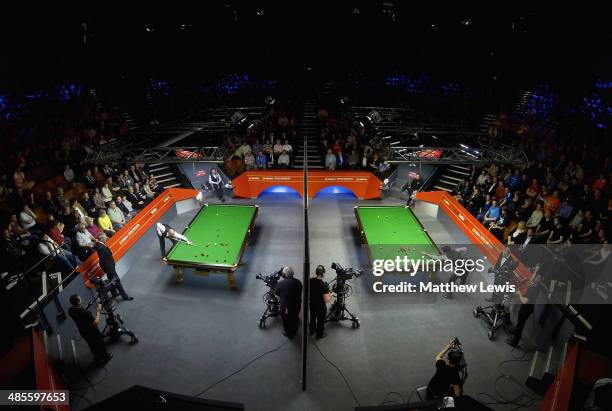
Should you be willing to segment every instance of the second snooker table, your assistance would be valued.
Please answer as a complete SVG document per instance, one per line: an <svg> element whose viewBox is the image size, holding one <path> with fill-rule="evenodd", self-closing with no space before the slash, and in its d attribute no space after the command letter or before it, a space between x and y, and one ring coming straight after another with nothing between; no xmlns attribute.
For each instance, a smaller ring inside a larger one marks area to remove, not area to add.
<svg viewBox="0 0 612 411"><path fill-rule="evenodd" d="M207 275L210 271L227 273L229 286L235 289L236 283L234 272L238 267L243 253L247 245L259 207L255 205L211 204L205 204L182 233L194 244L190 245L182 242L175 243L164 259L165 263L174 266L177 283L182 281L182 268L193 268L198 273Z"/></svg>
<svg viewBox="0 0 612 411"><path fill-rule="evenodd" d="M411 259L420 259L423 253L439 255L439 251L410 208L405 206L358 206L354 208L361 235L368 248L368 255L371 264L374 260L394 260L398 255L402 258L406 256Z"/></svg>

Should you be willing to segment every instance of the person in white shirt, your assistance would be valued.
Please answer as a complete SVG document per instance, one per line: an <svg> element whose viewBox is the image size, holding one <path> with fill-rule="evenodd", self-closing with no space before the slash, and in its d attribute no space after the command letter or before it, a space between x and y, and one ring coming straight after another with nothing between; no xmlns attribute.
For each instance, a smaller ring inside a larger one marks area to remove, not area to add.
<svg viewBox="0 0 612 411"><path fill-rule="evenodd" d="M527 228L533 228L537 227L540 223L544 215L541 203L537 203L536 205L536 209L532 212L526 224Z"/></svg>
<svg viewBox="0 0 612 411"><path fill-rule="evenodd" d="M335 170L337 164L337 160L331 149L328 149L327 156L326 154L325 161L325 165L328 170Z"/></svg>
<svg viewBox="0 0 612 411"><path fill-rule="evenodd" d="M285 151L283 151L281 155L278 158L278 166L281 168L285 168L289 167L290 163L290 158L287 152Z"/></svg>
<svg viewBox="0 0 612 411"><path fill-rule="evenodd" d="M65 168L64 173L63 173L66 180L69 184L73 182L75 178L75 176L74 172L71 168L69 164L66 164Z"/></svg>
<svg viewBox="0 0 612 411"><path fill-rule="evenodd" d="M291 145L288 140L285 140L285 142L283 146L283 150L288 154L291 155L293 150Z"/></svg>
<svg viewBox="0 0 612 411"><path fill-rule="evenodd" d="M44 256L51 255L54 261L58 263L63 268L65 273L72 273L82 262L73 254L70 251L63 249L46 234L43 234L38 246L38 251Z"/></svg>
<svg viewBox="0 0 612 411"><path fill-rule="evenodd" d="M78 230L76 234L76 240L78 245L82 251L84 256L89 256L93 252L93 248L96 240L90 232L86 228L85 224L78 224Z"/></svg>
<svg viewBox="0 0 612 411"><path fill-rule="evenodd" d="M22 227L26 230L30 230L37 225L36 218L36 214L28 207L30 206L25 205L19 215L19 221Z"/></svg>
<svg viewBox="0 0 612 411"><path fill-rule="evenodd" d="M124 226L126 223L125 217L123 213L119 208L114 201L112 201L107 212L108 215L115 229L117 230Z"/></svg>
<svg viewBox="0 0 612 411"><path fill-rule="evenodd" d="M180 241L184 242L189 245L193 244L187 237L181 234L176 232L173 228L166 224L158 223L156 225L156 229L160 245L160 249L163 259L166 255L165 246L165 239L169 239L173 244L173 245Z"/></svg>
<svg viewBox="0 0 612 411"><path fill-rule="evenodd" d="M273 158L276 160L277 160L280 155L282 154L283 150L283 146L280 139L278 139L277 138L276 143L273 147ZM278 163L277 162L277 161L274 162Z"/></svg>
<svg viewBox="0 0 612 411"><path fill-rule="evenodd" d="M482 170L482 171L481 175L477 178L476 183L479 186L483 186L487 184L487 183L490 179L488 174L486 170Z"/></svg>
<svg viewBox="0 0 612 411"><path fill-rule="evenodd" d="M223 182L221 176L218 172L216 168L211 168L208 180L210 185L213 189L219 199L223 202L225 202L223 190Z"/></svg>

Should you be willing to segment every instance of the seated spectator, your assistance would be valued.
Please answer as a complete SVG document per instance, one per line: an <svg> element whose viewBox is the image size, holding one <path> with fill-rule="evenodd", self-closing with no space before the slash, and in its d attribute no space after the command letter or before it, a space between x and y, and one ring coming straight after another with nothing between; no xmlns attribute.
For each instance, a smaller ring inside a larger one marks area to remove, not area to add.
<svg viewBox="0 0 612 411"><path fill-rule="evenodd" d="M81 223L83 224L85 223L85 219L87 215L87 211L84 208L78 201L79 200L75 200L72 205L72 209L77 222L77 223Z"/></svg>
<svg viewBox="0 0 612 411"><path fill-rule="evenodd" d="M134 183L133 188L134 189L134 193L138 195L144 200L145 204L146 205L152 198L153 200L154 195L152 192L150 196L145 192L143 186L138 183Z"/></svg>
<svg viewBox="0 0 612 411"><path fill-rule="evenodd" d="M119 208L123 213L127 221L128 221L134 216L138 213L134 210L131 203L126 199L120 196L119 195L115 201L115 202Z"/></svg>
<svg viewBox="0 0 612 411"><path fill-rule="evenodd" d="M33 231L40 230L40 227L37 222L37 215L32 211L28 205L25 205L19 215L19 221L23 229L27 231Z"/></svg>
<svg viewBox="0 0 612 411"><path fill-rule="evenodd" d="M518 190L521 188L522 182L522 177L519 169L515 169L513 174L512 174L508 180L508 188L513 191Z"/></svg>
<svg viewBox="0 0 612 411"><path fill-rule="evenodd" d="M547 239L551 232L554 227L554 218L550 212L544 212L544 216L536 228L535 235L541 238L545 238Z"/></svg>
<svg viewBox="0 0 612 411"><path fill-rule="evenodd" d="M103 201L106 207L113 199L113 192L110 187L108 182L106 183L105 183L101 190Z"/></svg>
<svg viewBox="0 0 612 411"><path fill-rule="evenodd" d="M336 157L337 159L337 168L340 169L344 169L348 168L348 157L343 152L341 148Z"/></svg>
<svg viewBox="0 0 612 411"><path fill-rule="evenodd" d="M69 205L69 202L64 193L64 191L62 187L61 186L57 188L55 200L56 206L60 211L67 205Z"/></svg>
<svg viewBox="0 0 612 411"><path fill-rule="evenodd" d="M99 215L97 220L97 224L108 237L110 237L116 233L116 231L113 226L112 222L107 214L105 208L104 210L103 208L99 210Z"/></svg>
<svg viewBox="0 0 612 411"><path fill-rule="evenodd" d="M284 142L283 146L283 150L291 157L293 153L293 148L291 144L290 145L289 140L285 139Z"/></svg>
<svg viewBox="0 0 612 411"><path fill-rule="evenodd" d="M494 198L491 203L491 205L484 215L483 220L483 224L487 227L494 222L497 221L501 214L501 209L496 200Z"/></svg>
<svg viewBox="0 0 612 411"><path fill-rule="evenodd" d="M565 227L559 217L554 217L554 225L550 232L549 236L547 240L547 244L560 244L567 241L569 238L569 231L566 226Z"/></svg>
<svg viewBox="0 0 612 411"><path fill-rule="evenodd" d="M273 147L273 153L274 163L277 164L278 164L278 157L282 154L283 150L283 146L280 139L277 139L275 144Z"/></svg>
<svg viewBox="0 0 612 411"><path fill-rule="evenodd" d="M263 147L260 143L259 139L256 139L254 144L252 146L252 151L256 156L261 150L262 152Z"/></svg>
<svg viewBox="0 0 612 411"><path fill-rule="evenodd" d="M528 220L528 219L531 214L531 205L532 199L530 198L526 198L521 206L516 209L515 216L516 220L520 221L524 221Z"/></svg>
<svg viewBox="0 0 612 411"><path fill-rule="evenodd" d="M480 187L484 187L487 186L489 181L490 181L490 177L487 171L488 170L482 170L481 174L478 177L476 181L476 185Z"/></svg>
<svg viewBox="0 0 612 411"><path fill-rule="evenodd" d="M267 156L268 160L268 166L272 165L274 160L273 153L273 147L272 140L270 139L265 139L262 148L263 153Z"/></svg>
<svg viewBox="0 0 612 411"><path fill-rule="evenodd" d="M96 207L96 209L105 208L106 204L104 200L105 197L102 194L100 189L96 187L95 190L93 197L93 200Z"/></svg>
<svg viewBox="0 0 612 411"><path fill-rule="evenodd" d="M142 191L143 193L146 197L151 199L155 197L156 195L156 193L152 190L148 181L144 181L141 185Z"/></svg>
<svg viewBox="0 0 612 411"><path fill-rule="evenodd" d="M279 168L288 168L290 164L290 158L287 152L285 151L283 151L279 156L277 161L278 163Z"/></svg>
<svg viewBox="0 0 612 411"><path fill-rule="evenodd" d="M158 184L157 180L156 180L155 176L151 175L149 179L149 185L153 192L160 194L164 191L164 187Z"/></svg>
<svg viewBox="0 0 612 411"><path fill-rule="evenodd" d="M34 185L35 183L32 181L28 181L25 176L25 175L22 170L21 167L18 166L15 171L13 175L13 184L16 189L22 188L22 189L26 191L30 191Z"/></svg>
<svg viewBox="0 0 612 411"><path fill-rule="evenodd" d="M568 195L561 204L559 208L559 215L564 222L565 223L569 222L573 215L574 210L573 203L570 197Z"/></svg>
<svg viewBox="0 0 612 411"><path fill-rule="evenodd" d="M58 215L56 219L64 224L64 229L65 235L72 236L76 231L76 226L78 223L73 210L71 206L66 205Z"/></svg>
<svg viewBox="0 0 612 411"><path fill-rule="evenodd" d="M335 169L337 165L337 160L335 155L333 154L332 149L328 149L325 159L325 167L329 170L335 170Z"/></svg>
<svg viewBox="0 0 612 411"><path fill-rule="evenodd" d="M594 237L595 231L595 223L592 212L590 210L586 210L583 220L579 226L577 232L577 242L583 244L587 244L591 243Z"/></svg>
<svg viewBox="0 0 612 411"><path fill-rule="evenodd" d="M558 208L559 210L560 202L559 195L560 197L559 191L554 191L551 195L547 196L544 203L544 210L546 211L550 211L552 215L556 215Z"/></svg>
<svg viewBox="0 0 612 411"><path fill-rule="evenodd" d="M54 262L56 262L64 274L72 273L82 262L73 254L70 251L63 249L46 234L43 234L38 246L39 253L46 256L50 255Z"/></svg>
<svg viewBox="0 0 612 411"><path fill-rule="evenodd" d="M484 200L484 202L480 209L478 210L477 219L482 222L484 220L485 216L492 204L492 199L491 195L487 194Z"/></svg>
<svg viewBox="0 0 612 411"><path fill-rule="evenodd" d="M511 245L514 244L516 245L523 244L527 237L527 229L525 221L519 221L517 227L510 233L508 237L507 244Z"/></svg>
<svg viewBox="0 0 612 411"><path fill-rule="evenodd" d="M267 167L268 159L266 155L261 151L260 150L257 154L256 159L256 164L258 169L260 169L265 170Z"/></svg>
<svg viewBox="0 0 612 411"><path fill-rule="evenodd" d="M95 244L96 239L86 228L85 224L79 224L78 229L76 235L76 241L78 245L80 251L83 258L86 258L93 253L93 249Z"/></svg>
<svg viewBox="0 0 612 411"><path fill-rule="evenodd" d="M116 231L123 227L127 222L123 213L117 205L115 201L112 201L109 206L107 213L112 223L113 227Z"/></svg>
<svg viewBox="0 0 612 411"><path fill-rule="evenodd" d="M128 170L124 170L120 177L120 181L119 182L121 186L122 190L124 190L129 186L133 186L135 182L135 181L131 175L130 175Z"/></svg>
<svg viewBox="0 0 612 411"><path fill-rule="evenodd" d="M139 193L135 192L133 187L128 187L128 191L125 197L132 205L135 209L139 210L145 207L145 203L144 199L140 197Z"/></svg>
<svg viewBox="0 0 612 411"><path fill-rule="evenodd" d="M570 229L574 230L574 231L578 230L578 229L584 218L584 210L580 209L578 211L574 217L570 220L568 225Z"/></svg>
<svg viewBox="0 0 612 411"><path fill-rule="evenodd" d="M356 148L353 148L350 155L348 160L348 164L350 169L354 170L358 169L360 164L358 152Z"/></svg>
<svg viewBox="0 0 612 411"><path fill-rule="evenodd" d="M540 223L544 215L544 212L541 204L539 202L537 205L536 203L536 208L531 214L529 218L526 223L527 228L533 228L537 227Z"/></svg>
<svg viewBox="0 0 612 411"><path fill-rule="evenodd" d="M75 180L75 176L74 172L69 164L66 164L64 170L63 174L65 179L68 184L70 184Z"/></svg>
<svg viewBox="0 0 612 411"><path fill-rule="evenodd" d="M81 204L86 213L87 216L94 216L98 207L96 205L95 201L91 199L91 198L88 192L83 192L81 198Z"/></svg>
<svg viewBox="0 0 612 411"><path fill-rule="evenodd" d="M107 179L108 186L113 196L116 195L122 191L123 189L119 181L118 180L114 180L112 176Z"/></svg>
<svg viewBox="0 0 612 411"><path fill-rule="evenodd" d="M145 181L146 179L147 178L142 178L138 171L137 170L136 165L132 164L131 166L130 164L129 173L130 177L132 178L134 182L138 182L141 183Z"/></svg>
<svg viewBox="0 0 612 411"><path fill-rule="evenodd" d="M506 192L506 188L504 183L503 181L499 181L497 186L495 190L495 194L494 196L497 201L502 201L504 198Z"/></svg>
<svg viewBox="0 0 612 411"><path fill-rule="evenodd" d="M245 153L244 159L247 171L255 169L257 169L257 166L255 158L252 152L248 151L250 152Z"/></svg>
<svg viewBox="0 0 612 411"><path fill-rule="evenodd" d="M56 216L59 212L59 209L53 199L52 194L49 190L45 193L45 197L42 201L42 205L44 212L48 215L52 215Z"/></svg>
<svg viewBox="0 0 612 411"><path fill-rule="evenodd" d="M90 169L86 170L85 174L82 179L82 181L88 190L92 190L97 187L96 186L96 181L92 174L92 172Z"/></svg>
<svg viewBox="0 0 612 411"><path fill-rule="evenodd" d="M52 240L59 245L69 250L72 250L71 246L71 242L69 238L65 238L63 234L64 226L60 221L54 220L52 223L50 228L47 233Z"/></svg>
<svg viewBox="0 0 612 411"><path fill-rule="evenodd" d="M378 175L379 169L379 168L381 161L379 156L378 153L374 153L371 160L368 166L370 171L377 175Z"/></svg>
<svg viewBox="0 0 612 411"><path fill-rule="evenodd" d="M101 233L102 235L103 233L99 226L96 225L93 218L91 217L87 217L86 220L86 227L88 231L94 238L98 239Z"/></svg>
<svg viewBox="0 0 612 411"><path fill-rule="evenodd" d="M510 221L510 215L506 209L502 208L502 211L499 218L495 221L489 225L489 231L502 243L504 239L504 232L508 225Z"/></svg>

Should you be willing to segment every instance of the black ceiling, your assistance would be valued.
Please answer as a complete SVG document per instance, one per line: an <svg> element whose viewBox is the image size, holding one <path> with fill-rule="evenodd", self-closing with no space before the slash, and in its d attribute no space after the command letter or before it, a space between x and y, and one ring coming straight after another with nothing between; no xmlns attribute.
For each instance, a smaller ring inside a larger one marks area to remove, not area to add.
<svg viewBox="0 0 612 411"><path fill-rule="evenodd" d="M142 13L135 17L109 7L100 12L52 14L45 13L5 15L1 24L0 75L3 79L22 79L100 76L130 73L181 76L185 74L200 76L230 70L259 70L286 75L309 64L331 74L357 70L388 70L392 68L437 74L445 77L488 80L566 83L570 81L587 84L597 77L605 76L610 67L611 27L603 10L571 8L557 5L555 9L542 6L523 7L509 3L501 10L490 7L475 8L430 4L425 9L414 7L415 1L342 1L333 5L310 2L250 2L245 4L228 1L199 2L198 8L182 10L180 14L167 13L158 6L143 6Z"/></svg>

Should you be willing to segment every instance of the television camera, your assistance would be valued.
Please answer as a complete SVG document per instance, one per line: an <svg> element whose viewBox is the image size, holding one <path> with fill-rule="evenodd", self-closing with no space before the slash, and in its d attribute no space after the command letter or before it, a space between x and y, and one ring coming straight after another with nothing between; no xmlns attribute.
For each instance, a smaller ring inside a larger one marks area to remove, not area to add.
<svg viewBox="0 0 612 411"><path fill-rule="evenodd" d="M462 387L468 377L467 366L463 349L458 337L456 337L451 341L450 348L447 354L447 357L450 363L457 364L458 369Z"/></svg>
<svg viewBox="0 0 612 411"><path fill-rule="evenodd" d="M259 323L259 328L265 328L267 318L279 316L280 310L280 302L278 297L275 293L278 283L282 275L282 267L280 270L268 275L263 275L260 273L256 274L256 279L263 281L265 285L269 288L263 295L263 300L266 305L266 309L260 318Z"/></svg>
<svg viewBox="0 0 612 411"><path fill-rule="evenodd" d="M126 335L130 337L130 344L137 344L139 341L135 333L124 327L124 322L120 314L116 312L116 304L112 296L117 293L113 281L104 280L96 276L91 276L90 281L95 286L96 298L88 303L87 308L96 302L101 305L102 309L101 313L104 315L106 324L102 332L104 338L109 337L114 340L119 339L122 335Z"/></svg>
<svg viewBox="0 0 612 411"><path fill-rule="evenodd" d="M362 270L356 270L352 268L343 268L340 264L333 262L331 267L336 273L336 278L330 282L330 290L334 295L335 299L327 316L326 321L342 321L351 320L353 328L359 328L360 326L359 318L352 314L346 307L346 301L352 293L352 286L346 282L358 277L362 274Z"/></svg>

